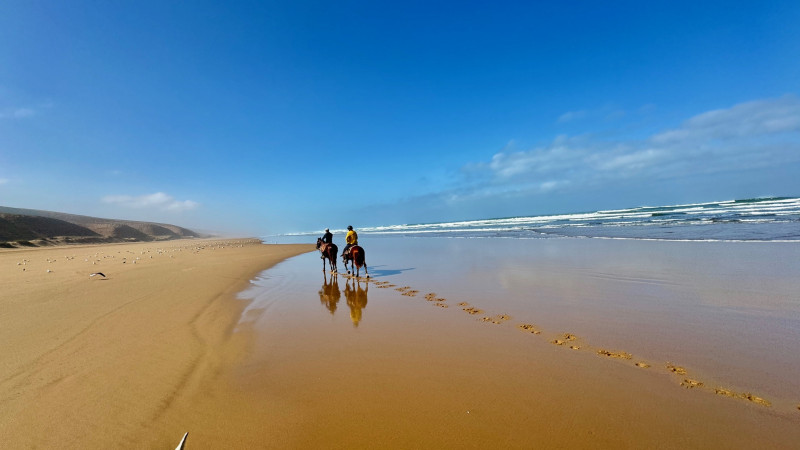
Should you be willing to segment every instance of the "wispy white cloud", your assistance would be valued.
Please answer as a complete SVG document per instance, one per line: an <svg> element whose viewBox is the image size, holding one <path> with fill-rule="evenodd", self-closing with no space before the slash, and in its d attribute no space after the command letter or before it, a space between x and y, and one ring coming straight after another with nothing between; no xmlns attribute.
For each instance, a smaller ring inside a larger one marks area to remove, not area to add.
<svg viewBox="0 0 800 450"><path fill-rule="evenodd" d="M729 139L800 131L800 100L794 96L788 95L780 98L759 100L739 104L727 109L718 109L694 116L682 124L679 128L656 134L652 138L653 143L666 144L690 141L700 141L714 139Z"/></svg>
<svg viewBox="0 0 800 450"><path fill-rule="evenodd" d="M129 208L150 209L157 209L167 211L178 212L190 210L197 208L199 203L189 200L180 201L171 196L162 192L158 192L153 194L138 196L129 196L125 195L111 196L106 196L101 200L105 203L114 204Z"/></svg>
<svg viewBox="0 0 800 450"><path fill-rule="evenodd" d="M489 161L464 166L463 172L469 175L459 194L459 199L520 193L533 194L561 190L586 188L629 179L667 180L693 175L778 166L788 163L800 162L800 98L788 95L780 98L764 99L738 104L729 108L710 111L692 117L676 128L655 133L643 139L602 139L589 136L558 136L549 144L522 151L503 150L493 155Z"/></svg>
<svg viewBox="0 0 800 450"><path fill-rule="evenodd" d="M0 111L0 119L19 119L32 117L36 115L36 111L31 108L7 108Z"/></svg>
<svg viewBox="0 0 800 450"><path fill-rule="evenodd" d="M582 110L578 110L576 111L569 111L561 115L557 120L558 123L565 123L585 117L588 111Z"/></svg>
<svg viewBox="0 0 800 450"><path fill-rule="evenodd" d="M594 109L584 109L565 112L558 117L556 121L557 124L565 124L573 122L580 122L584 123L592 121L616 122L631 115L638 116L646 115L651 111L655 109L655 105L649 104L629 112L614 105L608 105Z"/></svg>

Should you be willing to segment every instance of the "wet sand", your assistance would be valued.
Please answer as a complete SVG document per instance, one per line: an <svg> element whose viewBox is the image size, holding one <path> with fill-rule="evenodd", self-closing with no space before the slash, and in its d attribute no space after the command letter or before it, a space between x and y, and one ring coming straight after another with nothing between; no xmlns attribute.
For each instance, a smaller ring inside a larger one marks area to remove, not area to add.
<svg viewBox="0 0 800 450"><path fill-rule="evenodd" d="M235 299L257 273L282 259L314 249L307 245L266 246L255 240L195 240L133 244L63 247L0 251L0 448L174 448L189 425L170 421L168 411L187 397L192 397L221 370L236 365L247 349L246 342L232 332L246 303ZM90 277L96 271L107 275Z"/></svg>
<svg viewBox="0 0 800 450"><path fill-rule="evenodd" d="M576 239L518 240L375 239L365 243L372 281L323 274L317 254L301 255L269 269L244 296L252 299L239 328L252 334L254 345L246 363L227 376L227 382L202 409L209 409L221 399L234 411L214 433L194 435L199 442L211 442L223 435L238 448L538 448L796 448L800 439L800 392L798 388L800 315L799 246L782 244L656 242Z"/></svg>
<svg viewBox="0 0 800 450"><path fill-rule="evenodd" d="M3 375L0 381L0 440L18 448L41 447L82 448L173 448L184 432L189 431L188 448L796 448L800 438L800 354L795 350L800 342L800 246L791 244L695 243L574 239L521 240L414 239L364 239L371 281L326 274L316 251L288 259L261 273L244 289L260 268L310 247L228 246L195 248L192 242L159 255L138 253L161 245L113 246L99 263L115 269L106 282L88 278L80 250L52 253L59 261L51 264L36 255L36 277L8 276L7 268L24 254L0 253L2 298ZM152 263L137 261L136 269L119 261L127 251L130 257L155 256Z"/></svg>

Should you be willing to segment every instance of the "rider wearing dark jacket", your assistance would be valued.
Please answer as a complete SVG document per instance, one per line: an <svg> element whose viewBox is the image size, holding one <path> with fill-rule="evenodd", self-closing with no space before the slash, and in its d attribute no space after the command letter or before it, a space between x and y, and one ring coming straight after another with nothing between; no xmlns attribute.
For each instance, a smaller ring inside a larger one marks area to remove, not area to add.
<svg viewBox="0 0 800 450"><path fill-rule="evenodd" d="M333 235L332 234L327 227L325 230L325 232L322 238L322 242L328 244L332 244L332 239Z"/></svg>

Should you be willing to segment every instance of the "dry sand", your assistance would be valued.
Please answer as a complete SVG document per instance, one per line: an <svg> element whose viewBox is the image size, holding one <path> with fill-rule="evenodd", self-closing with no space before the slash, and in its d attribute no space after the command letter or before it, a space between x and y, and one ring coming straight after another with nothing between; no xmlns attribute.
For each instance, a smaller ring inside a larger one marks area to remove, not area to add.
<svg viewBox="0 0 800 450"><path fill-rule="evenodd" d="M2 448L174 448L185 430L164 418L174 403L196 394L197 388L226 366L235 363L248 346L232 331L247 303L234 298L258 272L286 258L314 249L309 245L262 245L258 240L189 241L65 247L0 251L0 443ZM88 276L101 271L108 277Z"/></svg>

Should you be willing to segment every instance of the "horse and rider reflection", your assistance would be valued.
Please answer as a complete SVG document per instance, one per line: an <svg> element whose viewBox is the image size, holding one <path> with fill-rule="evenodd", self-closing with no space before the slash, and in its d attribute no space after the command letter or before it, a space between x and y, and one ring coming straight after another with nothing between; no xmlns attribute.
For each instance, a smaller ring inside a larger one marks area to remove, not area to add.
<svg viewBox="0 0 800 450"><path fill-rule="evenodd" d="M362 318L363 310L367 304L368 287L369 283L358 279L348 277L345 282L344 293L347 305L350 310L350 318L354 327L358 327ZM333 315L336 311L342 294L338 281L338 274L334 273L329 275L323 272L323 284L318 292L321 304Z"/></svg>
<svg viewBox="0 0 800 450"><path fill-rule="evenodd" d="M366 281L363 288L360 280L356 279L354 283L354 287L351 287L351 279L348 279L345 284L345 288L344 292L348 307L350 308L350 317L354 327L358 327L362 317L362 310L366 307L367 303L368 284Z"/></svg>
<svg viewBox="0 0 800 450"><path fill-rule="evenodd" d="M331 274L329 284L327 274L323 271L323 284L318 293L322 304L328 309L331 314L334 314L337 308L337 305L341 297L341 293L338 282L338 278L336 273Z"/></svg>

